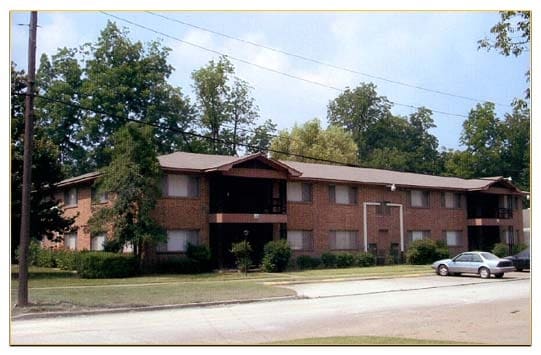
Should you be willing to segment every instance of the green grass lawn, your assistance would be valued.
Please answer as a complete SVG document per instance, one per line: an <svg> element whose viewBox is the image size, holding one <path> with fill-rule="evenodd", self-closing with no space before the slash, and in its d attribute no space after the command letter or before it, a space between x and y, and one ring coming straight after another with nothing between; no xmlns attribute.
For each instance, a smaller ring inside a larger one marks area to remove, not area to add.
<svg viewBox="0 0 541 355"><path fill-rule="evenodd" d="M115 307L161 305L254 299L296 295L293 290L280 287L279 283L290 282L304 282L324 280L372 277L390 277L423 274L432 272L429 266L394 265L359 268L309 270L274 274L259 272L250 273L246 276L236 272L212 273L193 275L149 275L119 279L81 279L74 272L48 268L31 267L29 271L29 300L37 306L26 309L17 309L16 313L23 312L102 307ZM15 305L18 285L17 276L17 266L13 266L11 287L12 305Z"/></svg>
<svg viewBox="0 0 541 355"><path fill-rule="evenodd" d="M298 339L266 343L263 345L384 345L382 346L389 345L473 345L470 343L462 343L450 341L419 339L405 338L389 337L367 336L340 336L338 337L332 337L312 338Z"/></svg>

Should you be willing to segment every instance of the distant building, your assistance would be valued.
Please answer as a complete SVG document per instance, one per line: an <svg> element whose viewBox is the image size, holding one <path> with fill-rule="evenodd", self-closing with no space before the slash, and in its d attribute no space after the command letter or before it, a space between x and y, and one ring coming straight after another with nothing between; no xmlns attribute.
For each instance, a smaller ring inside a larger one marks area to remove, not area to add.
<svg viewBox="0 0 541 355"><path fill-rule="evenodd" d="M260 261L264 244L280 238L287 239L295 254L320 255L324 252L372 252L382 260L391 255L397 257L407 250L411 242L420 239L442 240L447 243L452 254L467 250L491 250L495 243L502 242L511 244L528 241L523 224L522 203L523 192L503 177L464 179L373 169L273 160L260 153L242 157L212 155L179 152L158 157L164 173L163 195L158 202L153 216L167 231L168 240L155 249L158 258L185 253L187 243L204 244L210 247L216 266L231 266L233 261L230 251L232 243L246 238L253 245L255 262ZM112 196L92 194L92 185L99 173L90 173L62 181L58 184L59 198L63 199L65 214L71 216L79 214L76 220L77 231L64 237L63 247L80 250L100 250L107 235L91 235L87 227L88 220L92 213Z"/></svg>

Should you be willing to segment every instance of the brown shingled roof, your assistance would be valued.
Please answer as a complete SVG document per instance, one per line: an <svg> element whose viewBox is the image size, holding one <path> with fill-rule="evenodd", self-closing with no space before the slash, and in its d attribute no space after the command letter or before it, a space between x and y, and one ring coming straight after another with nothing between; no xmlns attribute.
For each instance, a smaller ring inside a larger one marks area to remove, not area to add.
<svg viewBox="0 0 541 355"><path fill-rule="evenodd" d="M503 177L491 177L475 179L467 179L419 174L378 169L349 167L345 166L307 163L288 161L282 161L270 159L270 162L281 168L288 169L291 175L299 179L337 181L366 184L389 185L395 184L396 186L438 189L475 191L488 189L492 185L498 182L504 183L518 192L521 192ZM158 160L162 168L166 170L192 171L202 173L226 167L254 158L268 159L262 154L258 153L242 157L180 152L176 152L171 154L159 156ZM99 175L98 171L61 181L57 186L63 186L94 179Z"/></svg>

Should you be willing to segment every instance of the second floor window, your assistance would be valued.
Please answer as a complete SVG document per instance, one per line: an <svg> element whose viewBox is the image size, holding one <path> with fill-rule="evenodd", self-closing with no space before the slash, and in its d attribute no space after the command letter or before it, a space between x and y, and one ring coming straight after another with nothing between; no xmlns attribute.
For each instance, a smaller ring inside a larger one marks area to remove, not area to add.
<svg viewBox="0 0 541 355"><path fill-rule="evenodd" d="M413 207L424 208L428 208L429 206L429 197L430 195L428 191L416 190L411 190L410 193L410 206Z"/></svg>
<svg viewBox="0 0 541 355"><path fill-rule="evenodd" d="M106 203L108 200L108 193L106 192L101 192L96 189L97 188L92 188L91 193L91 199L92 203L96 204L99 203Z"/></svg>
<svg viewBox="0 0 541 355"><path fill-rule="evenodd" d="M199 197L199 178L195 176L172 174L168 174L164 176L163 183L163 195L170 197Z"/></svg>
<svg viewBox="0 0 541 355"><path fill-rule="evenodd" d="M357 204L357 188L355 187L344 185L329 185L329 198L330 202L338 204Z"/></svg>
<svg viewBox="0 0 541 355"><path fill-rule="evenodd" d="M77 189L78 188L74 187L64 191L64 203L65 207L70 207L77 206Z"/></svg>
<svg viewBox="0 0 541 355"><path fill-rule="evenodd" d="M461 205L461 195L457 193L449 192L442 192L441 195L441 206L445 208L455 209L463 207Z"/></svg>
<svg viewBox="0 0 541 355"><path fill-rule="evenodd" d="M312 185L308 183L294 182L287 182L287 200L293 202L312 202Z"/></svg>

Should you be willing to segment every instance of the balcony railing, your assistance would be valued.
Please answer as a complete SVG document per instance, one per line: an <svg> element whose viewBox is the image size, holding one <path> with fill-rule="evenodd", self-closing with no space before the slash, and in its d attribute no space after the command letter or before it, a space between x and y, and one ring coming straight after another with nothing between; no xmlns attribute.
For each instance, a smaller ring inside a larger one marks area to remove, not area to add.
<svg viewBox="0 0 541 355"><path fill-rule="evenodd" d="M473 208L468 211L468 219L484 218L513 219L513 210L508 208L487 208L477 209Z"/></svg>

